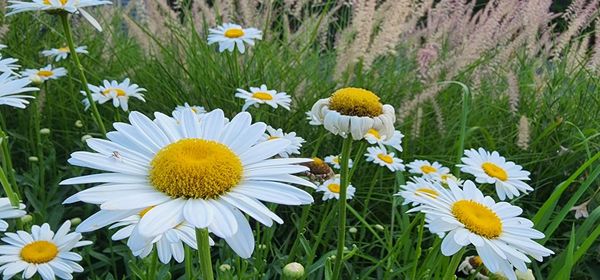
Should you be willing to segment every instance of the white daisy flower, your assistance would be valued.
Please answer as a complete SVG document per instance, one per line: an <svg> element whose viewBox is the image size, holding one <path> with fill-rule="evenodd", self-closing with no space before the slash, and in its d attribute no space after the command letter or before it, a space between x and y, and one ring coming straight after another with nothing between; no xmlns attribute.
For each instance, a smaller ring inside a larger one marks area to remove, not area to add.
<svg viewBox="0 0 600 280"><path fill-rule="evenodd" d="M14 71L19 69L20 65L15 64L18 60L18 59L7 57L9 58L2 58L1 54L0 56L0 73L3 73L8 72L12 74L16 74Z"/></svg>
<svg viewBox="0 0 600 280"><path fill-rule="evenodd" d="M479 183L495 184L496 191L500 200L504 200L508 197L510 199L519 195L521 192L526 193L534 189L523 181L530 180L529 175L531 174L515 163L510 161L506 161L505 157L500 156L498 152L494 151L490 153L482 148L465 150L465 157L461 159L464 164L459 164L461 171L475 176L475 181Z"/></svg>
<svg viewBox="0 0 600 280"><path fill-rule="evenodd" d="M7 233L1 240L8 245L0 245L0 271L3 275L3 279L9 279L20 273L22 278L29 279L33 277L36 273L40 275L43 280L52 280L57 278L64 279L73 279L72 273L77 272L83 272L84 270L77 262L83 258L78 254L70 251L75 248L92 244L90 241L81 241L82 237L80 233L73 232L69 233L71 222L65 221L55 234L47 223L40 226L34 225L31 229L31 234L21 230L16 233Z"/></svg>
<svg viewBox="0 0 600 280"><path fill-rule="evenodd" d="M7 46L3 44L0 44L0 50L5 49L3 48L7 48Z"/></svg>
<svg viewBox="0 0 600 280"><path fill-rule="evenodd" d="M260 122L251 125L251 115L245 112L238 114L227 123L222 110L218 109L205 114L200 122L191 110L185 111L181 121L158 112L153 120L136 111L128 115L131 124L114 123L116 130L107 134L109 140L97 139L87 139L87 145L96 152L74 152L69 160L72 165L101 170L105 173L78 177L62 181L63 185L98 183L103 184L82 191L67 199L65 204L80 201L100 205L101 210L78 226L78 230L83 232L95 230L135 214L150 206L155 206L141 218L138 227L140 234L146 238L152 239L182 223L188 223L197 228L206 228L217 236L224 238L237 254L244 258L250 257L254 248L254 240L251 229L243 213L270 227L274 222L283 223L281 219L259 200L287 205L311 204L314 200L310 194L291 185L296 184L316 188L312 183L292 174L308 171L308 167L298 164L312 161L304 158L273 158L291 143L283 138L258 143L266 129L266 124Z"/></svg>
<svg viewBox="0 0 600 280"><path fill-rule="evenodd" d="M419 205L420 197L426 195L435 198L440 195L440 191L443 187L437 182L432 181L421 177L412 177L408 182L407 180L406 185L400 185L401 190L395 195L400 196L404 198L403 204L407 204L412 203L413 206Z"/></svg>
<svg viewBox="0 0 600 280"><path fill-rule="evenodd" d="M390 171L394 172L399 171L404 171L405 167L402 163L403 161L395 156L394 152L390 153L380 147L367 147L367 153L365 153L368 162L372 162L379 165L383 167L383 166L387 167Z"/></svg>
<svg viewBox="0 0 600 280"><path fill-rule="evenodd" d="M386 137L393 137L395 117L394 108L390 105L380 103L379 97L372 92L361 88L342 88L333 93L331 97L319 100L313 105L310 115L311 124L316 125L323 125L323 127L335 135L340 135L345 138L350 134L354 140L359 140L363 138L371 128Z"/></svg>
<svg viewBox="0 0 600 280"><path fill-rule="evenodd" d="M291 97L287 93L283 92L278 92L275 90L269 90L263 83L259 88L255 87L251 87L249 92L243 89L238 88L235 97L241 98L245 100L245 104L243 106L242 111L246 111L249 106L253 105L258 108L260 104L267 104L276 109L279 105L289 111L290 109Z"/></svg>
<svg viewBox="0 0 600 280"><path fill-rule="evenodd" d="M368 130L364 137L367 142L371 144L376 144L383 148L386 146L392 147L401 153L403 150L402 145L402 139L404 136L400 131L396 130L394 131L392 136L388 140L386 136L382 136L378 131L372 128Z"/></svg>
<svg viewBox="0 0 600 280"><path fill-rule="evenodd" d="M341 165L340 156L338 155L328 155L330 156L326 156L324 159L325 162L331 165L336 169L341 169ZM351 159L349 159L348 166L350 168L354 167L353 166L353 160Z"/></svg>
<svg viewBox="0 0 600 280"><path fill-rule="evenodd" d="M433 173L433 176L428 176L429 179L433 180L438 182L444 186L446 186L450 183L456 184L457 185L461 187L464 181L463 180L458 178L452 174L450 173L446 173L442 174L438 173Z"/></svg>
<svg viewBox="0 0 600 280"><path fill-rule="evenodd" d="M9 0L10 5L8 7L11 11L5 15L8 16L22 12L35 11L41 11L54 12L65 11L72 14L79 13L99 31L102 31L100 24L88 13L81 8L108 4L112 4L112 2L107 0L35 0L29 1Z"/></svg>
<svg viewBox="0 0 600 280"><path fill-rule="evenodd" d="M289 140L290 144L286 147L284 151L280 152L278 155L281 157L286 158L294 154L300 154L300 149L305 141L303 138L296 136L296 132L284 133L282 129L275 129L271 126L267 126L266 132L263 136L263 141L268 141L281 138Z"/></svg>
<svg viewBox="0 0 600 280"><path fill-rule="evenodd" d="M450 172L449 168L443 166L437 162L430 163L429 161L423 160L415 160L407 165L410 173L416 174L420 174L424 176L430 177L434 177L443 174L447 174Z"/></svg>
<svg viewBox="0 0 600 280"><path fill-rule="evenodd" d="M8 72L0 74L0 105L6 105L18 108L24 109L30 102L26 99L34 98L34 96L27 95L21 94L27 92L36 91L40 89L33 87L27 87L32 81L28 78L18 78L18 79L13 76Z"/></svg>
<svg viewBox="0 0 600 280"><path fill-rule="evenodd" d="M2 219L7 219L18 218L23 216L27 213L22 209L25 209L25 205L20 203L18 208L13 207L10 202L11 201L7 198L0 198L0 231L6 231L8 227L8 223Z"/></svg>
<svg viewBox="0 0 600 280"><path fill-rule="evenodd" d="M38 81L44 82L50 80L55 80L59 78L63 77L67 75L67 71L64 67L55 68L51 64L39 69L27 69L22 72L21 75L27 77L33 81Z"/></svg>
<svg viewBox="0 0 600 280"><path fill-rule="evenodd" d="M62 47L60 48L53 48L49 50L45 50L41 52L42 55L48 57L54 57L56 62L67 58L71 50L67 47ZM82 54L88 54L87 47L88 46L79 46L75 48L75 52Z"/></svg>
<svg viewBox="0 0 600 280"><path fill-rule="evenodd" d="M519 216L523 210L506 202L496 202L489 196L484 196L472 181L466 180L463 189L453 184L449 184L449 189L439 189L440 195L434 198L430 196L423 196L415 197L421 205L419 210L426 214L427 227L433 233L444 237L441 246L442 253L447 256L453 255L462 248L470 244L474 245L485 266L493 273L501 273L512 280L517 279L514 271L514 267L523 272L527 271L526 263L532 262L527 256L528 255L539 261L554 253L531 239L543 238L544 234L533 228L534 224L529 220Z"/></svg>
<svg viewBox="0 0 600 280"><path fill-rule="evenodd" d="M245 51L245 43L251 46L255 45L255 40L262 40L262 31L255 28L243 28L239 25L230 23L224 23L224 24L215 28L209 28L208 42L209 46L215 43L219 43L219 53L227 50L232 53L237 46L238 51L243 54Z"/></svg>
<svg viewBox="0 0 600 280"><path fill-rule="evenodd" d="M335 199L339 200L340 194L341 182L340 177L341 176L337 175L332 178L325 181L317 188L317 191L323 192L323 201L336 198ZM350 184L349 184L346 191L346 199L352 199L355 193L355 188Z"/></svg>
<svg viewBox="0 0 600 280"><path fill-rule="evenodd" d="M88 84L93 100L101 105L112 99L113 107L121 107L124 111L128 111L128 102L130 97L133 97L145 102L144 95L141 93L147 90L139 87L137 84L130 84L129 78L127 78L122 82L120 83L114 80L112 81L104 80L102 85L96 86ZM84 98L82 102L87 110L90 106L88 99ZM80 92L85 96L86 96L85 90Z"/></svg>

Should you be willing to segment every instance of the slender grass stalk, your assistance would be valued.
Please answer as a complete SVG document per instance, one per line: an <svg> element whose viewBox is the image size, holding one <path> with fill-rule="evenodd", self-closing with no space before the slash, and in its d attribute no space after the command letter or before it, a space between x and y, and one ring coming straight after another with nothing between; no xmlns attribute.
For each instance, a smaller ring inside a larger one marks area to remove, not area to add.
<svg viewBox="0 0 600 280"><path fill-rule="evenodd" d="M349 160L351 152L352 144L353 139L348 135L343 142L341 157L341 174L340 195L338 205L339 205L338 212L338 235L337 250L332 279L340 279L341 271L343 264L343 256L345 241L346 212L346 203L347 188L349 184Z"/></svg>
<svg viewBox="0 0 600 280"><path fill-rule="evenodd" d="M211 256L210 251L209 236L208 229L204 228L202 229L196 229L196 237L198 244L198 252L199 262L202 274L204 280L213 280L214 278L213 274Z"/></svg>
<svg viewBox="0 0 600 280"><path fill-rule="evenodd" d="M456 253L452 256L450 263L447 268L444 275L444 280L451 280L455 279L455 273L460 263L465 250L466 249L462 248Z"/></svg>
<svg viewBox="0 0 600 280"><path fill-rule="evenodd" d="M194 273L192 263L192 255L191 248L188 246L184 246L185 260L184 259L185 271L185 279L189 280L193 280L194 278Z"/></svg>
<svg viewBox="0 0 600 280"><path fill-rule="evenodd" d="M45 162L44 158L43 147L40 130L41 128L41 114L40 110L41 106L41 99L39 98L42 93L41 91L36 97L35 101L32 107L33 111L34 127L35 143L35 147L36 155L38 159L37 163L38 167L38 184L39 196L41 197L43 204L44 209L47 203L45 183ZM47 92L47 83L44 83L43 91Z"/></svg>
<svg viewBox="0 0 600 280"><path fill-rule="evenodd" d="M9 199L10 202L13 207L18 207L19 205L19 198L12 188L11 184L10 184L6 175L3 169L1 167L0 169L0 183L1 183L5 193Z"/></svg>
<svg viewBox="0 0 600 280"><path fill-rule="evenodd" d="M103 122L98 110L96 104L93 99L90 91L84 69L79 59L77 52L76 52L71 29L70 25L68 21L68 13L61 13L60 16L68 46L70 51L70 54L79 72L81 80L82 86L86 94L86 97L90 105L92 111L93 117L100 130L103 135L106 135L106 129Z"/></svg>
<svg viewBox="0 0 600 280"><path fill-rule="evenodd" d="M156 278L156 274L158 267L158 255L157 251L158 249L152 251L152 254L150 267L148 271L148 278L149 280L158 279Z"/></svg>

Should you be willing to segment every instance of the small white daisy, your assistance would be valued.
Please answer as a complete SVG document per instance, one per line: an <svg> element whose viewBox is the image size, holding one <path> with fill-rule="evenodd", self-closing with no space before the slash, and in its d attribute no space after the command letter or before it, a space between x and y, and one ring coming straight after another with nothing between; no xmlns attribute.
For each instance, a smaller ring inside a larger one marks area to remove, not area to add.
<svg viewBox="0 0 600 280"><path fill-rule="evenodd" d="M412 203L413 207L421 203L419 197L426 195L436 198L440 195L440 191L443 187L437 182L432 181L421 177L412 177L408 182L407 180L406 185L400 185L401 190L395 195L400 196L404 198L403 204L407 204Z"/></svg>
<svg viewBox="0 0 600 280"><path fill-rule="evenodd" d="M77 262L83 260L79 254L70 251L74 248L89 245L93 242L87 241L82 241L82 234L75 232L69 233L71 224L69 221L65 221L55 234L47 223L40 226L34 225L31 229L31 234L21 230L16 233L7 233L1 240L8 245L0 245L0 271L3 275L3 279L9 279L22 272L21 276L25 279L31 279L36 273L40 275L43 280L52 280L57 278L64 279L73 279L72 273L77 272L83 272L84 270Z"/></svg>
<svg viewBox="0 0 600 280"><path fill-rule="evenodd" d="M114 107L121 107L124 111L128 111L128 104L129 98L133 97L145 102L144 95L141 93L147 90L139 87L137 84L130 84L129 78L127 78L122 82L120 83L114 80L112 81L104 80L102 85L96 86L89 84L88 85L92 95L92 99L100 104L104 104L108 101L112 101ZM88 99L84 98L82 102L87 110L90 106ZM85 91L80 91L84 96L86 95Z"/></svg>
<svg viewBox="0 0 600 280"><path fill-rule="evenodd" d="M208 44L211 45L215 43L219 43L219 53L227 50L232 53L237 46L238 51L243 54L246 48L245 43L251 46L255 44L254 40L262 40L262 31L255 28L244 28L236 24L226 23L218 27L209 29Z"/></svg>
<svg viewBox="0 0 600 280"><path fill-rule="evenodd" d="M464 164L459 164L461 171L475 176L475 181L479 183L495 184L496 191L500 200L504 200L508 197L510 199L519 195L521 192L526 193L534 189L523 181L530 180L529 175L531 174L515 163L510 161L506 161L505 157L500 156L498 152L494 151L491 153L482 148L465 150L465 157L461 159Z"/></svg>
<svg viewBox="0 0 600 280"><path fill-rule="evenodd" d="M55 80L62 77L67 75L67 71L64 67L55 68L50 64L40 69L27 69L22 72L23 76L27 77L33 81L40 81L44 82L48 80Z"/></svg>
<svg viewBox="0 0 600 280"><path fill-rule="evenodd" d="M289 140L290 144L286 147L284 151L280 152L278 155L281 157L286 158L294 154L300 154L300 149L305 141L303 138L296 136L296 132L284 133L282 129L275 129L271 126L267 126L266 132L263 136L263 141L268 141L281 138Z"/></svg>
<svg viewBox="0 0 600 280"><path fill-rule="evenodd" d="M1 54L0 56L0 73L3 73L8 72L12 74L16 74L14 71L19 69L20 65L15 64L18 60L18 59L7 57L9 58L2 58Z"/></svg>
<svg viewBox="0 0 600 280"><path fill-rule="evenodd" d="M324 158L325 162L331 165L336 169L340 169L341 167L340 155L329 155ZM353 160L351 159L349 159L348 166L348 168L352 168L353 166Z"/></svg>
<svg viewBox="0 0 600 280"><path fill-rule="evenodd" d="M380 147L367 147L367 153L365 153L368 162L372 162L379 165L383 167L383 166L387 167L390 171L394 172L399 171L404 171L405 167L402 163L403 161L395 156L394 152L390 153Z"/></svg>
<svg viewBox="0 0 600 280"><path fill-rule="evenodd" d="M0 231L6 231L8 227L8 223L2 219L7 219L18 218L23 216L27 213L22 209L25 209L25 205L20 203L18 209L12 206L9 199L7 198L0 198Z"/></svg>
<svg viewBox="0 0 600 280"><path fill-rule="evenodd" d="M320 185L318 186L317 191L323 192L323 200L335 199L339 200L340 194L341 182L339 174L334 176L334 177L325 181ZM346 191L346 199L352 199L355 193L355 188L350 184L349 184Z"/></svg>
<svg viewBox="0 0 600 280"><path fill-rule="evenodd" d="M10 6L9 4L8 9L13 9L5 15L8 16L22 12L35 11L45 11L50 12L65 11L74 14L80 14L95 27L98 31L102 31L100 24L88 13L81 8L108 4L112 4L112 2L107 0L35 0L29 1L9 0Z"/></svg>
<svg viewBox="0 0 600 280"><path fill-rule="evenodd" d="M60 48L53 48L49 50L45 50L41 52L42 55L48 57L54 57L56 62L67 58L70 53L70 49L67 47L62 47ZM82 54L88 54L87 47L88 46L79 46L75 48L75 52Z"/></svg>
<svg viewBox="0 0 600 280"><path fill-rule="evenodd" d="M385 136L381 135L378 131L372 128L368 130L368 131L364 138L368 143L372 144L376 144L383 148L386 146L392 147L401 153L403 150L402 146L401 146L404 135L399 131L395 130L393 134L389 139Z"/></svg>
<svg viewBox="0 0 600 280"><path fill-rule="evenodd" d="M440 163L436 162L431 163L425 160L415 160L407 165L410 173L416 174L420 174L424 176L430 177L434 177L441 174L448 174L450 170L446 167L442 166Z"/></svg>
<svg viewBox="0 0 600 280"><path fill-rule="evenodd" d="M246 111L249 106L253 105L258 108L260 104L267 104L274 108L278 108L280 106L288 110L290 110L291 97L287 93L283 92L278 92L275 90L268 90L267 86L263 84L259 88L255 87L250 87L250 92L240 88L238 88L235 97L241 98L245 100L245 104L243 106L242 111Z"/></svg>
<svg viewBox="0 0 600 280"><path fill-rule="evenodd" d="M472 181L466 180L463 189L453 184L449 184L449 189L439 189L440 195L436 197L428 196L419 196L415 198L420 205L419 210L426 214L427 229L443 238L441 249L442 253L447 256L451 256L467 245L473 244L485 267L494 273L502 273L511 280L517 280L514 268L524 272L528 271L526 264L531 262L527 254L539 261L554 253L531 239L542 239L545 234L533 228L534 224L530 220L518 216L523 212L521 208L512 205L506 202L496 202L489 196L484 196Z"/></svg>
<svg viewBox="0 0 600 280"><path fill-rule="evenodd" d="M427 177L430 179L438 182L444 186L446 186L450 183L456 184L457 185L462 186L463 182L463 181L452 174L450 173L446 173L442 174L438 173L432 173L435 175Z"/></svg>
<svg viewBox="0 0 600 280"><path fill-rule="evenodd" d="M4 72L6 73L0 74L0 105L6 105L22 109L26 108L26 105L30 103L27 99L34 98L33 96L27 95L23 95L22 93L40 90L34 87L27 87L32 81L28 78L18 78L18 79L13 76L8 72Z"/></svg>

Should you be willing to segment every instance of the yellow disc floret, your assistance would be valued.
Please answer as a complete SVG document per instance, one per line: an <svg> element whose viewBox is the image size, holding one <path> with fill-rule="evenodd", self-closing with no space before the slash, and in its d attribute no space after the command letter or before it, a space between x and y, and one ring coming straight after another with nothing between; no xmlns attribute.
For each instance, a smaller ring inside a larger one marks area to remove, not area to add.
<svg viewBox="0 0 600 280"><path fill-rule="evenodd" d="M239 28L231 28L226 31L225 30L224 36L228 38L238 38L243 36L244 34L244 33L243 29Z"/></svg>
<svg viewBox="0 0 600 280"><path fill-rule="evenodd" d="M380 138L381 140L381 136L380 133L376 130L372 128L368 130L367 134L369 134L373 136L374 137L379 140Z"/></svg>
<svg viewBox="0 0 600 280"><path fill-rule="evenodd" d="M152 185L158 190L172 197L197 198L206 199L215 198L225 193L238 184L242 178L243 172L243 166L238 156L225 145L214 141L199 139L183 139L169 145L159 151L151 162L151 168L149 178Z"/></svg>
<svg viewBox="0 0 600 280"><path fill-rule="evenodd" d="M41 240L35 241L26 245L21 249L20 256L22 260L28 263L41 264L49 262L53 260L59 253L58 248L54 243L48 241Z"/></svg>
<svg viewBox="0 0 600 280"><path fill-rule="evenodd" d="M252 97L261 100L266 101L273 100L273 96L270 94L266 92L256 92L254 93L253 93Z"/></svg>
<svg viewBox="0 0 600 280"><path fill-rule="evenodd" d="M332 183L327 186L328 190L334 193L339 193L340 191L340 185L338 184Z"/></svg>
<svg viewBox="0 0 600 280"><path fill-rule="evenodd" d="M425 195L429 196L433 198L437 198L439 195L439 194L436 190L429 188L419 188L415 190L415 195L419 196L424 195Z"/></svg>
<svg viewBox="0 0 600 280"><path fill-rule="evenodd" d="M481 203L470 200L460 200L452 204L451 211L455 218L465 226L470 231L481 236L491 239L499 237L502 232L502 222L498 215L489 208Z"/></svg>
<svg viewBox="0 0 600 280"><path fill-rule="evenodd" d="M329 100L329 108L344 115L364 117L376 117L382 114L383 110L383 106L378 96L372 92L361 88L353 88L342 88L333 93Z"/></svg>
<svg viewBox="0 0 600 280"><path fill-rule="evenodd" d="M490 162L486 162L482 164L482 168L483 170L488 176L496 178L500 180L505 181L508 179L508 175L506 171L502 168L495 164Z"/></svg>
<svg viewBox="0 0 600 280"><path fill-rule="evenodd" d="M47 77L45 78L53 76L54 74L52 71L48 70L41 70L37 72L37 75L43 77Z"/></svg>
<svg viewBox="0 0 600 280"><path fill-rule="evenodd" d="M434 167L429 165L424 165L420 167L421 171L425 174L428 174L436 172L438 170Z"/></svg>
<svg viewBox="0 0 600 280"><path fill-rule="evenodd" d="M117 88L108 88L102 91L103 96L104 95L109 95L111 92L115 92L117 96L125 96L126 94L126 93L123 89Z"/></svg>
<svg viewBox="0 0 600 280"><path fill-rule="evenodd" d="M393 157L389 155L382 153L381 153L377 155L378 158L384 162L388 164L392 164L393 162Z"/></svg>

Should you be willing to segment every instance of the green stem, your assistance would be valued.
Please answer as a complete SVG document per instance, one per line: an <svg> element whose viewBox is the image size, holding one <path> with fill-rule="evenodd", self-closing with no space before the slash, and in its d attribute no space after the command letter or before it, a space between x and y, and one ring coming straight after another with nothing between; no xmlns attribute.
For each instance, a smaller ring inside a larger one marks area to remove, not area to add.
<svg viewBox="0 0 600 280"><path fill-rule="evenodd" d="M10 153L9 142L8 134L4 132L6 129L6 125L2 116L0 114L0 123L1 125L0 130L0 134L2 153L4 165L3 168L12 186L17 186L16 178L15 177L14 170Z"/></svg>
<svg viewBox="0 0 600 280"><path fill-rule="evenodd" d="M214 278L213 274L211 256L210 251L209 236L208 229L205 228L201 229L196 229L196 237L198 244L198 252L199 262L201 270L203 276L203 280L213 280Z"/></svg>
<svg viewBox="0 0 600 280"><path fill-rule="evenodd" d="M339 199L338 222L338 231L337 250L332 279L340 279L341 271L343 264L343 255L345 242L346 210L346 200L347 188L349 184L349 160L351 152L352 140L351 136L347 136L343 142L341 157L341 174L340 195Z"/></svg>
<svg viewBox="0 0 600 280"><path fill-rule="evenodd" d="M191 249L189 246L185 246L184 251L185 249L185 261L184 259L185 265L185 279L189 280L193 280L194 278L194 273L192 263L192 254Z"/></svg>
<svg viewBox="0 0 600 280"><path fill-rule="evenodd" d="M96 104L93 99L90 91L84 69L80 61L74 45L72 33L68 20L68 13L61 13L60 17L65 33L66 40L69 47L71 57L72 57L77 69L78 69L83 86L86 96L87 100L90 104L90 105L94 119L100 130L103 135L106 135L106 129L103 122L98 110Z"/></svg>
<svg viewBox="0 0 600 280"><path fill-rule="evenodd" d="M158 265L158 255L157 250L159 249L154 250L153 248L152 254L150 268L148 271L148 280L152 280L156 279L156 272Z"/></svg>
<svg viewBox="0 0 600 280"><path fill-rule="evenodd" d="M451 280L455 279L455 274L458 267L462 259L465 250L464 248L462 249L452 256L449 266L448 266L443 279L446 280Z"/></svg>
<svg viewBox="0 0 600 280"><path fill-rule="evenodd" d="M10 202L13 207L19 207L19 199L18 195L14 192L11 185L8 180L7 176L2 168L0 168L0 182Z"/></svg>
<svg viewBox="0 0 600 280"><path fill-rule="evenodd" d="M42 91L36 97L33 108L34 112L33 116L34 120L35 147L36 155L38 159L37 166L38 164L38 185L39 195L42 201L43 207L46 208L45 179L45 168L43 148L40 130L41 128L41 113L40 115L41 101L40 96L42 95ZM47 84L44 84L43 90L47 93Z"/></svg>
<svg viewBox="0 0 600 280"><path fill-rule="evenodd" d="M466 137L467 129L467 122L469 110L470 102L470 93L469 88L465 85L461 83L455 82L450 83L455 83L463 87L462 102L462 106L460 122L460 134L458 142L456 154L457 158L456 163L461 162L461 158L464 152L464 146ZM455 170L454 175L459 178L460 176L460 167L457 166Z"/></svg>

